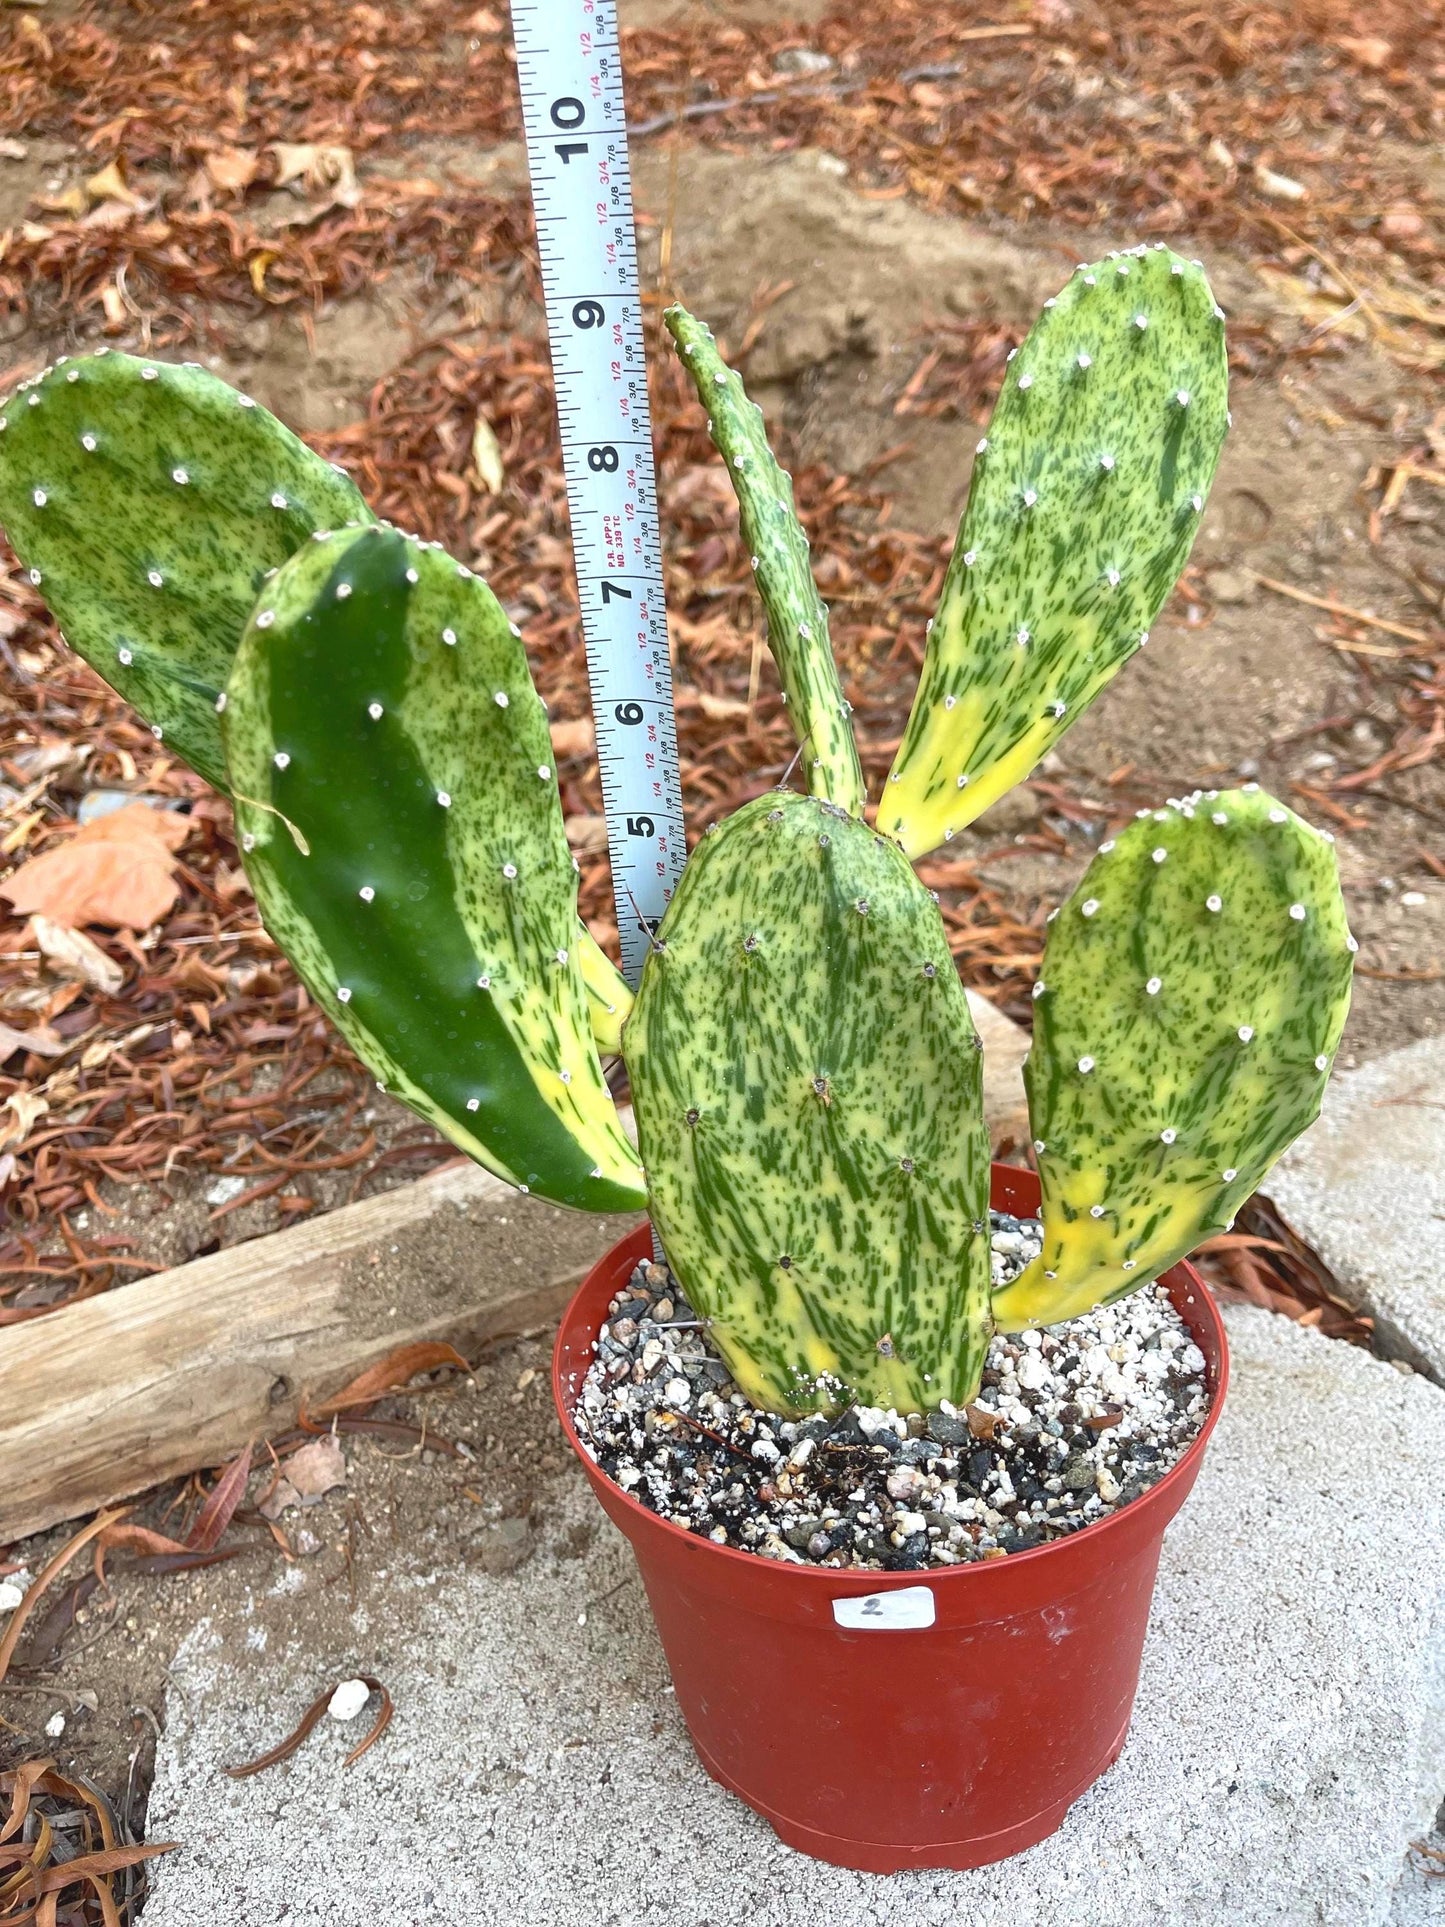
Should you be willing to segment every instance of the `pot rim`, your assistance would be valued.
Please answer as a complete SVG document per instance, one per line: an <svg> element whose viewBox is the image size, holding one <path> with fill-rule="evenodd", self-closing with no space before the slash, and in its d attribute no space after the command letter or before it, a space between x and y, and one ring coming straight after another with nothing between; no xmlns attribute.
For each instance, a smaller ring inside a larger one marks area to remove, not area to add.
<svg viewBox="0 0 1445 1927"><path fill-rule="evenodd" d="M614 1481L587 1449L572 1416L581 1381L574 1366L564 1365L564 1342L578 1322L577 1307L599 1273L633 1245L632 1262L652 1254L650 1226L645 1223L616 1242L590 1270L562 1314L553 1348L552 1383L554 1403L568 1442L591 1478L645 1531L661 1531L692 1551L721 1558L776 1583L777 1578L835 1593L841 1583L880 1592L924 1584L957 1583L968 1574L977 1584L984 1574L1017 1573L1051 1556L1056 1558L1084 1540L1103 1548L1105 1533L1125 1533L1145 1523L1144 1515L1163 1510L1165 1525L1178 1507L1170 1502L1174 1490L1182 1486L1178 1504L1187 1496L1222 1410L1229 1383L1230 1362L1226 1332L1218 1305L1197 1270L1186 1259L1159 1276L1198 1345L1201 1326L1218 1350L1217 1368L1204 1345L1210 1404L1201 1429L1179 1460L1147 1492L1109 1515L1046 1544L1007 1554L1003 1560L970 1560L900 1572L794 1564L717 1542L680 1526L647 1507ZM995 1181L1002 1175L1009 1190L1032 1189L1018 1180L1036 1180L1030 1171L994 1164ZM598 1320L590 1333L593 1346L603 1318Z"/></svg>

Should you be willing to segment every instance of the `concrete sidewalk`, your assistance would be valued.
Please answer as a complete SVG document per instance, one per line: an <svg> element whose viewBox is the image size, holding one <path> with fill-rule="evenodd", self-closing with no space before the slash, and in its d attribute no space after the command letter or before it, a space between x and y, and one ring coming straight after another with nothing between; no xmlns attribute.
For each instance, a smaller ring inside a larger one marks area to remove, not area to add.
<svg viewBox="0 0 1445 1927"><path fill-rule="evenodd" d="M316 1569L303 1566L196 1627L173 1668L148 1834L184 1843L157 1867L146 1927L378 1927L503 1927L789 1927L824 1918L834 1927L961 1922L973 1927L1419 1927L1445 1917L1445 1884L1405 1878L1404 1848L1429 1827L1445 1782L1445 1392L1348 1347L1258 1311L1230 1313L1236 1386L1197 1490L1167 1539L1135 1723L1123 1757L1053 1839L1012 1862L970 1874L859 1875L816 1864L784 1848L763 1822L708 1780L690 1752L630 1556L573 1473L558 1480L537 1555L506 1577L394 1557L347 1622L346 1643L314 1644ZM397 1704L391 1731L349 1772L340 1763L363 1727L323 1722L291 1762L239 1783L220 1771L271 1746L320 1687L356 1670L384 1676Z"/></svg>
<svg viewBox="0 0 1445 1927"><path fill-rule="evenodd" d="M1445 1384L1445 1073L1445 1038L1433 1038L1394 1051L1331 1081L1320 1120L1286 1154L1263 1187L1330 1267L1346 1292L1376 1318L1378 1341L1386 1352L1406 1359Z"/></svg>

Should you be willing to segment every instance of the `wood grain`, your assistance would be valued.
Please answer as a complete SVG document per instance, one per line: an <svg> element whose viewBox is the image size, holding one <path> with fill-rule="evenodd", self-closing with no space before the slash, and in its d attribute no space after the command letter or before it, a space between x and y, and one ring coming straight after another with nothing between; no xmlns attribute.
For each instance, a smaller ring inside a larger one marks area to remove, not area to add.
<svg viewBox="0 0 1445 1927"><path fill-rule="evenodd" d="M549 1323L590 1266L637 1218L586 1216L523 1197L475 1166L459 1167L95 1297L0 1333L0 1545L175 1476L225 1461L248 1440L289 1429L302 1399L332 1392L404 1343L444 1339L469 1356L488 1340Z"/></svg>
<svg viewBox="0 0 1445 1927"><path fill-rule="evenodd" d="M468 1355L491 1339L548 1324L594 1261L639 1219L585 1216L522 1196L476 1166L461 1166L0 1331L0 1545L196 1469L222 1464L248 1441L288 1430L303 1399L330 1394L404 1343L441 1338ZM1029 1041L1025 1032L972 991L969 1002L986 1047L984 1103L996 1152L1028 1141L1019 1069Z"/></svg>

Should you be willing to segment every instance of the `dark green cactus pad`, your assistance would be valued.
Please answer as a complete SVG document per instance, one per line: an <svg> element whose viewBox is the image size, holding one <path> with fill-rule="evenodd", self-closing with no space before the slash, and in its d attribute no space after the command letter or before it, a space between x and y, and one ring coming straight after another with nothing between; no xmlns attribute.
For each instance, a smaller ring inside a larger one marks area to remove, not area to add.
<svg viewBox="0 0 1445 1927"><path fill-rule="evenodd" d="M215 705L262 582L315 532L373 520L356 488L268 413L198 366L179 366L105 351L59 364L0 404L0 522L69 642L184 760L223 791L227 782Z"/></svg>
<svg viewBox="0 0 1445 1927"><path fill-rule="evenodd" d="M1162 247L1133 250L1081 268L1046 309L1013 360L973 469L968 503L930 634L918 692L879 810L879 824L917 858L963 828L1026 775L1139 647L1189 556L1227 427L1227 364L1223 320L1202 270Z"/></svg>
<svg viewBox="0 0 1445 1927"><path fill-rule="evenodd" d="M1316 1116L1349 1006L1355 944L1348 931L1332 842L1255 786L1240 791L1206 792L1139 817L1115 842L1103 844L1079 887L1052 921L1035 996L1035 1031L1025 1077L1043 1193L1044 1246L1039 1259L993 1299L996 1318L1005 1329L1059 1322L1136 1289L1228 1224L1283 1150Z"/></svg>
<svg viewBox="0 0 1445 1927"><path fill-rule="evenodd" d="M663 318L691 375L738 500L741 526L767 620L768 638L801 752L805 782L810 794L828 800L856 816L862 816L865 794L861 765L829 638L828 613L812 577L807 539L795 514L791 481L778 464L767 442L760 409L746 397L740 377L722 360L711 332L678 304L666 309Z"/></svg>
<svg viewBox="0 0 1445 1927"><path fill-rule="evenodd" d="M242 639L225 697L224 740L245 865L266 925L317 999L384 1087L434 1123L468 1154L513 1183L562 1203L607 1212L643 1204L642 1175L619 1125L591 1035L577 936L576 869L567 848L545 713L532 685L522 642L488 588L445 554L377 526L311 542L270 583Z"/></svg>
<svg viewBox="0 0 1445 1927"><path fill-rule="evenodd" d="M975 1396L989 1338L988 1141L982 1118L980 1050L937 907L894 845L830 804L777 791L748 804L697 845L664 921L623 1038L653 1216L674 1270L744 1392L757 1404L783 1412L824 1408L846 1395L908 1411Z"/></svg>

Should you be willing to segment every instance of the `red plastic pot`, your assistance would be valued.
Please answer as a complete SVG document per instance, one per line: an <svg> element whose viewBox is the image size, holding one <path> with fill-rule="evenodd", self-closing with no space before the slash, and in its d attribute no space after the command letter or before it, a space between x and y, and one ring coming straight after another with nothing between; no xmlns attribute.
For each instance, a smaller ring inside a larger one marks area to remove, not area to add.
<svg viewBox="0 0 1445 1927"><path fill-rule="evenodd" d="M1072 1536L997 1560L893 1574L794 1566L714 1543L659 1518L607 1478L582 1447L571 1417L609 1301L651 1249L645 1226L615 1247L591 1272L564 1315L554 1353L554 1394L565 1430L606 1512L633 1545L693 1744L709 1773L769 1820L784 1842L819 1859L880 1874L915 1867L970 1868L1020 1852L1057 1830L1071 1805L1119 1756L1129 1724L1163 1534L1194 1483L1223 1400L1228 1372L1225 1331L1213 1301L1190 1265L1179 1264L1162 1280L1206 1359L1213 1403L1202 1432L1176 1466L1131 1505ZM994 1207L1029 1216L1038 1208L1038 1180L1027 1170L993 1167Z"/></svg>

